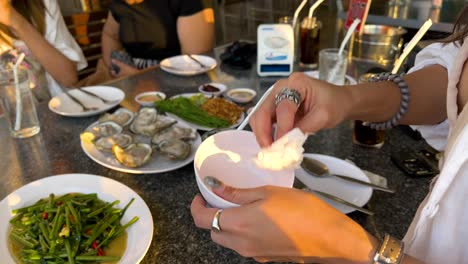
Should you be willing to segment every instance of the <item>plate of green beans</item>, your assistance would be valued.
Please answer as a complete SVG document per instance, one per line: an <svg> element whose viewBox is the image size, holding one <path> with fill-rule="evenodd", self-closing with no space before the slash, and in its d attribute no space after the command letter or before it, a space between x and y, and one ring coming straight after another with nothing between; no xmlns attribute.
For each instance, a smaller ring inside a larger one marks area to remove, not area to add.
<svg viewBox="0 0 468 264"><path fill-rule="evenodd" d="M153 228L153 221L149 208L140 196L128 187L117 181L101 176L85 174L64 174L44 178L30 183L13 192L0 202L0 255L5 263L88 263L139 263L145 255L152 240Z"/></svg>

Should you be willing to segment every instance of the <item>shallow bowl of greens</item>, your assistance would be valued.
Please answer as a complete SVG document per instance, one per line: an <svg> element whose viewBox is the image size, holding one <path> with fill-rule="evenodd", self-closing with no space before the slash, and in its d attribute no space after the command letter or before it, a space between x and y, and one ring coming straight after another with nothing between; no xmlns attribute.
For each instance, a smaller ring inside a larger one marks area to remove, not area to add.
<svg viewBox="0 0 468 264"><path fill-rule="evenodd" d="M119 260L109 263L139 263L145 255L151 243L153 232L153 222L150 210L141 197L127 186L114 180L102 176L83 174L64 174L44 178L30 183L18 189L10 194L0 202L0 255L3 263L14 263L17 258L13 256L11 232L13 225L9 222L23 221L26 226L28 220L34 221L37 216L28 216L14 217L19 215L16 211L21 208L28 207L25 212L35 211L32 206L41 199L46 198L52 193L59 199L69 194L80 194L92 196L96 194L98 199L108 203L115 209L116 217L109 217L110 222L114 220L119 221L118 228L123 227L119 233L126 232L126 241L121 242L121 247ZM53 220L50 226L46 226L43 231L48 233L61 232L57 237L49 241L47 239L29 240L30 243L43 245L50 250L51 241L57 241L57 249L60 240L65 240L63 232L68 223L72 226L76 218L72 216L73 212L66 208L68 218ZM91 227L83 227L83 230L92 230L86 233L90 236L82 236L83 243L91 248L99 247L90 242L95 241L92 235L100 233L100 229L112 234L112 228L104 224L108 219L103 219L101 223L95 227L96 231ZM88 214L96 212L85 212L80 210L74 214L79 218L84 214ZM34 237L34 232L42 232L34 229L29 231L33 234L25 238ZM73 243L63 248L73 249ZM62 258L67 260L67 253L62 253ZM70 201L68 199L63 207L67 207ZM81 258L87 258L86 254L80 254ZM28 256L37 257L36 253ZM39 219L45 216L40 214ZM42 258L46 255L41 253ZM99 244L104 241L97 241ZM115 229L116 232L121 229ZM65 242L69 244L74 242Z"/></svg>
<svg viewBox="0 0 468 264"><path fill-rule="evenodd" d="M241 124L245 117L245 115L242 110L238 118L234 123L230 123L226 120L211 116L200 108L199 105L203 103L203 101L210 98L210 96L200 93L185 93L173 96L167 100L163 100L155 103L156 107L158 110L166 113L166 115L179 121L183 121L187 123L192 127L198 130L205 131L209 131L216 128L234 128Z"/></svg>

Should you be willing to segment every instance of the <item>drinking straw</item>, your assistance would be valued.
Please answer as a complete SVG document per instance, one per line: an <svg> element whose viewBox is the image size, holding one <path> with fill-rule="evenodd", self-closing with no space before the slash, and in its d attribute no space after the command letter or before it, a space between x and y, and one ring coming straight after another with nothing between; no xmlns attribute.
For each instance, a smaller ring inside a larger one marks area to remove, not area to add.
<svg viewBox="0 0 468 264"><path fill-rule="evenodd" d="M344 48L348 42L352 34L353 33L360 22L361 20L358 18L356 18L350 26L340 46L338 54L339 56L344 50Z"/></svg>
<svg viewBox="0 0 468 264"><path fill-rule="evenodd" d="M402 55L398 58L394 65L394 67L392 70L392 74L396 74L401 66L403 62L412 50L417 44L424 35L429 29L432 25L432 20L429 18L423 25L420 29L416 34L406 46L403 51Z"/></svg>
<svg viewBox="0 0 468 264"><path fill-rule="evenodd" d="M303 0L296 10L295 10L293 18L293 25L292 23L293 29L295 29L297 22L298 17L300 13L306 4L308 0Z"/></svg>
<svg viewBox="0 0 468 264"><path fill-rule="evenodd" d="M324 0L317 0L311 7L309 10L309 12L308 17L311 18L313 17L313 14L315 10L320 4L324 2Z"/></svg>
<svg viewBox="0 0 468 264"><path fill-rule="evenodd" d="M351 36L354 32L356 28L359 24L361 20L358 18L356 18L353 22L348 29L344 38L341 44L337 56L338 54L338 56L337 60L338 60L339 56L343 53L345 47L349 40ZM330 71L330 76L335 76L338 70L339 66L339 62L337 61L337 62L334 66Z"/></svg>
<svg viewBox="0 0 468 264"><path fill-rule="evenodd" d="M26 55L22 52L13 67L14 80L15 84L16 102L16 117L14 129L16 131L20 130L21 126L22 106L22 102L21 93L19 85L18 74L17 70L19 65L21 64L25 56Z"/></svg>
<svg viewBox="0 0 468 264"><path fill-rule="evenodd" d="M249 120L253 114L257 111L261 104L265 101L268 96L272 91L274 87L273 84L263 95L251 111L244 120L237 128L237 130L243 130L249 121Z"/></svg>

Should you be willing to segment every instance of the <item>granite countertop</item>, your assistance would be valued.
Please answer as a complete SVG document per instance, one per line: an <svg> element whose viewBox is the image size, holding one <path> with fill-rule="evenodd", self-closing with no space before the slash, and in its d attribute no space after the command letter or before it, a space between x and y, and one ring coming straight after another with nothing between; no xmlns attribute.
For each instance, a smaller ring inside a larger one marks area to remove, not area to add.
<svg viewBox="0 0 468 264"><path fill-rule="evenodd" d="M247 259L230 250L218 246L211 241L209 232L195 228L190 212L190 203L198 191L194 177L193 162L174 171L157 174L135 175L110 170L92 161L81 149L79 135L88 125L96 121L97 117L73 118L60 116L51 112L45 102L37 105L41 127L41 133L28 139L12 139L9 135L5 118L0 118L0 137L2 141L0 152L0 169L1 173L0 199L27 183L52 175L68 173L84 173L100 175L114 179L130 187L144 199L151 211L154 223L154 233L152 243L142 263L254 263L253 259ZM429 178L416 179L405 176L390 160L391 152L402 148L421 149L427 146L424 141L412 139L400 129L394 129L387 132L384 146L380 149L366 149L353 144L351 139L352 131L350 123L344 123L336 128L319 132L308 139L305 146L307 152L326 154L353 161L360 167L386 177L390 187L397 189L396 195L376 191L366 207L376 212L374 216L370 217L356 211L348 215L374 235L381 236L386 232L400 238L404 235L419 204L428 192ZM133 99L136 94L144 91L161 90L169 96L187 92L196 92L199 85L209 82L219 82L227 84L228 88L249 87L257 91L257 101L261 94L278 78L258 78L254 69L247 71L238 71L229 69L223 65L208 73L193 77L179 77L164 72L159 69L152 70L130 78L109 84L125 90L126 98L121 105L135 111L137 106Z"/></svg>

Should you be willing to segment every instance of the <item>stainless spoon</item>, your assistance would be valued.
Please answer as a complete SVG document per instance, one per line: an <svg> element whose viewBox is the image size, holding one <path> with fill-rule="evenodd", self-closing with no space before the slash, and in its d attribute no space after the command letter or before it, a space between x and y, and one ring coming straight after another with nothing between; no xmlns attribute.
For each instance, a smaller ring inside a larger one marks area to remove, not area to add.
<svg viewBox="0 0 468 264"><path fill-rule="evenodd" d="M395 190L367 182L346 176L334 174L331 174L328 167L323 163L317 160L308 157L304 157L301 166L307 173L313 176L318 177L331 177L333 176L357 184L368 186L373 188L379 190L391 193L395 193Z"/></svg>

